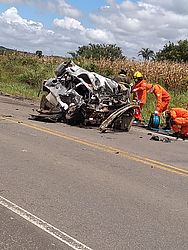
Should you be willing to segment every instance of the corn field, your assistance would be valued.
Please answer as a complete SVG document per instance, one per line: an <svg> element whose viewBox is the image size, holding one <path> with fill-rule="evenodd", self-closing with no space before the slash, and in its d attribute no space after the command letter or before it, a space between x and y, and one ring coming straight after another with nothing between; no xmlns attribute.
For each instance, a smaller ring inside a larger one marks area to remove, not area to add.
<svg viewBox="0 0 188 250"><path fill-rule="evenodd" d="M162 85L169 90L176 91L176 90L184 92L188 90L188 63L182 63L168 62L160 61L162 62L152 61L144 61L126 60L128 59L112 61L108 60L102 60L98 61L93 61L93 59L90 63L97 65L102 73L105 69L109 69L116 76L121 68L126 69L127 69L128 73L128 75L132 77L135 71L140 71L143 75L147 82L154 83L152 84L158 83ZM84 65L85 63L86 65L86 60L82 59L80 63ZM89 63L87 59L87 64Z"/></svg>
<svg viewBox="0 0 188 250"><path fill-rule="evenodd" d="M100 74L112 77L117 75L121 68L127 69L128 75L132 77L135 71L140 71L144 76L147 82L153 83L158 83L162 85L167 89L171 91L175 91L184 92L188 91L188 63L182 63L168 62L160 61L162 62L152 61L140 61L125 59L112 61L112 60L103 59L97 60L81 58L75 60L75 63L79 64L80 66L89 70L95 71ZM31 67L38 76L40 71L41 75L40 78L46 79L50 76L55 68L61 63L65 61L70 59L61 57L49 56L43 56L40 58L35 54L12 52L14 53L9 53L0 55L0 63L1 67L0 72L2 75L4 69L4 65L9 65L11 72L16 75L16 74L21 73L27 69L28 72ZM41 72L41 68L43 69Z"/></svg>

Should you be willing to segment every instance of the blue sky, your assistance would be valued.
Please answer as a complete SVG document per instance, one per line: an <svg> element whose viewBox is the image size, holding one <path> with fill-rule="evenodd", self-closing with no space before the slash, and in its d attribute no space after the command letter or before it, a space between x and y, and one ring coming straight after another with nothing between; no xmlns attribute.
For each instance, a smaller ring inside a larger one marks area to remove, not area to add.
<svg viewBox="0 0 188 250"><path fill-rule="evenodd" d="M76 7L81 9L85 12L89 12L95 10L96 10L102 6L105 6L106 5L106 1L104 0L70 0L69 3ZM115 2L119 3L123 2L123 0L118 0Z"/></svg>
<svg viewBox="0 0 188 250"><path fill-rule="evenodd" d="M188 0L142 0L138 1L132 0L0 0L0 45L17 49L34 52L40 48L44 54L66 55L70 51L75 51L79 46L86 45L90 43L106 43L115 44L122 48L124 55L131 57L137 57L138 51L144 48L149 48L155 51L161 50L168 41L176 42L183 39L187 39L188 33Z"/></svg>
<svg viewBox="0 0 188 250"><path fill-rule="evenodd" d="M35 6L29 5L24 4L26 3L19 3L21 4L16 4L18 10L21 16L24 18L34 19L36 21L42 21L45 25L50 26L51 22L55 17L60 16L56 13L52 11L48 11L40 9L36 9ZM68 3L76 8L81 10L83 12L83 16L82 20L89 25L87 26L93 25L86 20L88 19L83 17L88 15L89 12L96 11L102 6L105 6L107 1L103 0L68 0L67 3ZM16 3L4 3L0 4L0 12L2 12L9 8L16 5L14 4ZM122 0L118 0L116 2L121 4ZM9 1L5 1L3 2L7 2ZM45 2L45 1L46 0L42 1Z"/></svg>
<svg viewBox="0 0 188 250"><path fill-rule="evenodd" d="M70 0L69 3L76 7L81 9L85 12L89 12L93 10L95 10L99 8L104 5L105 5L105 1L103 0L94 1L82 0Z"/></svg>

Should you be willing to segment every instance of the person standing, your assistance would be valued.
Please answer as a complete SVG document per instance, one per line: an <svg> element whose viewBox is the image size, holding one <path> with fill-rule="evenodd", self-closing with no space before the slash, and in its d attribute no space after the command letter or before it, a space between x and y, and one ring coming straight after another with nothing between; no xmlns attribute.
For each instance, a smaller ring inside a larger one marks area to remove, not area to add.
<svg viewBox="0 0 188 250"><path fill-rule="evenodd" d="M146 102L146 80L143 79L143 74L138 71L136 71L133 76L135 84L133 85L131 93L132 91L133 95L133 101L136 101L138 103L139 107L135 109L135 113L134 118L135 116L135 122L139 123L142 122L142 115L141 111L143 107Z"/></svg>

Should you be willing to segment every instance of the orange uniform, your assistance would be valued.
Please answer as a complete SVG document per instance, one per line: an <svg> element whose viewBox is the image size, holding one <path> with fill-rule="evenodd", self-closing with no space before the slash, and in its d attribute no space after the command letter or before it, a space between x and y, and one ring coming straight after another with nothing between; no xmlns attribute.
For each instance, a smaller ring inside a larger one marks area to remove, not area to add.
<svg viewBox="0 0 188 250"><path fill-rule="evenodd" d="M145 104L146 102L146 82L147 81L143 80L139 82L134 85L132 89L133 94L133 98L134 100L138 100L140 103ZM133 91L136 90L135 92Z"/></svg>
<svg viewBox="0 0 188 250"><path fill-rule="evenodd" d="M132 90L133 94L133 100L139 101L139 106L141 107L137 108L136 107L135 113L135 117L136 119L141 121L142 119L141 110L143 106L146 102L146 81L144 80L142 80L138 82L133 86Z"/></svg>
<svg viewBox="0 0 188 250"><path fill-rule="evenodd" d="M167 110L168 108L169 103L171 98L170 97L169 93L161 86L158 84L157 84L152 87L152 92L156 97L157 102L156 105L156 109L159 113L159 114Z"/></svg>
<svg viewBox="0 0 188 250"><path fill-rule="evenodd" d="M181 108L174 108L170 109L170 116L173 122L172 129L176 132L180 132L182 135L187 136L188 136L188 110Z"/></svg>

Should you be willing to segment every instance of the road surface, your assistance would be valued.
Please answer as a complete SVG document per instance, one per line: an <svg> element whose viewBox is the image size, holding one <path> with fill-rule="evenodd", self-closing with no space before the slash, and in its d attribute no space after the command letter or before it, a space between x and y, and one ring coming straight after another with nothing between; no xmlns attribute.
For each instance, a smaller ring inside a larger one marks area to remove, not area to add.
<svg viewBox="0 0 188 250"><path fill-rule="evenodd" d="M0 249L40 249L111 250L140 250L167 249L188 250L188 142L180 140L168 143L150 140L151 136L146 130L132 127L129 133L124 132L118 133L109 132L102 134L95 128L88 128L72 127L62 123L46 123L29 120L29 114L38 107L30 101L24 101L13 99L8 97L0 96L0 140L1 144L0 157Z"/></svg>

